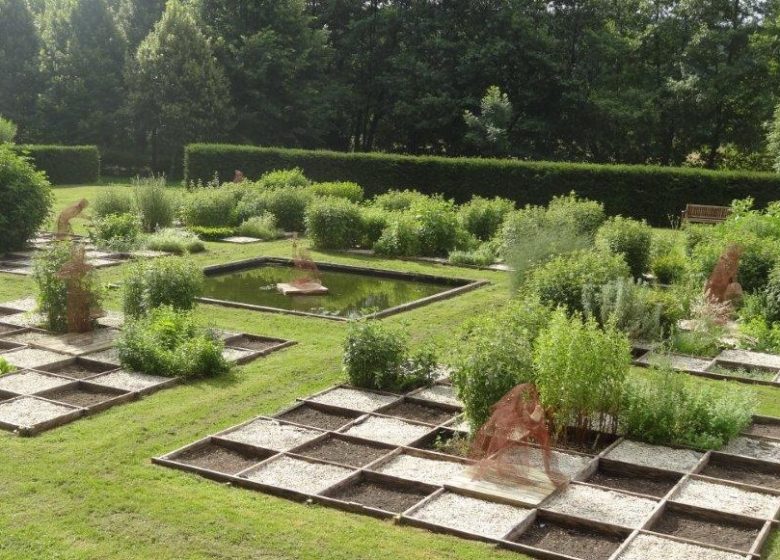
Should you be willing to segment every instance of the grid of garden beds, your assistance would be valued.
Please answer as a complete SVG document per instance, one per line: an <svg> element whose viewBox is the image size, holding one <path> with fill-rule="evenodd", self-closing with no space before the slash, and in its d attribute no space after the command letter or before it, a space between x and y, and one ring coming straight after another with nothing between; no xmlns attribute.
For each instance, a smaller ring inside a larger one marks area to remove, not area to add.
<svg viewBox="0 0 780 560"><path fill-rule="evenodd" d="M272 417L260 416L155 459L155 463L199 474L205 477L299 501L308 501L466 538L484 541L541 558L593 560L598 559L712 559L723 560L760 558L761 550L780 514L780 419L757 418L749 430L718 453L650 445L607 434L595 434L587 448L553 450L558 468L573 481L541 500L507 495L485 494L463 485L472 462L464 456L462 445L451 445L465 435L462 408L446 378L431 387L402 395L338 386L304 399ZM530 465L541 465L541 453L534 449L530 455Z"/></svg>
<svg viewBox="0 0 780 560"><path fill-rule="evenodd" d="M34 313L35 301L29 298L0 304L0 356L18 370L0 376L0 428L25 436L33 435L171 386L178 382L178 378L159 377L121 369L114 345L122 319L121 314L112 313L99 320L100 327L90 333L76 334L56 334L33 326L41 323L42 317ZM236 363L245 363L295 343L291 341L242 333L222 333L225 344L224 353L227 359Z"/></svg>
<svg viewBox="0 0 780 560"><path fill-rule="evenodd" d="M743 383L774 386L780 386L780 356L772 354L734 349L726 349L713 358L660 352L654 344L635 343L632 350L635 365L647 367L667 365L676 370L697 376L713 379L738 381Z"/></svg>

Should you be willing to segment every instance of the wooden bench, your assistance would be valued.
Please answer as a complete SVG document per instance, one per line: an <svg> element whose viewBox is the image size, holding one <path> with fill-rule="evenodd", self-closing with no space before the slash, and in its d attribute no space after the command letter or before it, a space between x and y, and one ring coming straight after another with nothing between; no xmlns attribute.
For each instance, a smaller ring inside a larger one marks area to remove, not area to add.
<svg viewBox="0 0 780 560"><path fill-rule="evenodd" d="M705 205L697 204L687 204L685 209L682 213L682 221L690 223L700 223L715 224L724 222L731 212L731 208L722 206Z"/></svg>

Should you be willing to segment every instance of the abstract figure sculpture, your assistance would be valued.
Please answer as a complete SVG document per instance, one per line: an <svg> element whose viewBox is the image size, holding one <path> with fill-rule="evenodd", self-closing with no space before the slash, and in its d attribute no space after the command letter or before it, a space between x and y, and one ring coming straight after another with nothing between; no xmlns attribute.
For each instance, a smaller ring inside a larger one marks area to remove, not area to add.
<svg viewBox="0 0 780 560"><path fill-rule="evenodd" d="M742 294L742 287L737 281L737 276L742 252L742 248L736 245L730 245L720 257L705 287L705 292L710 300L719 303L726 303L731 302L740 298Z"/></svg>
<svg viewBox="0 0 780 560"><path fill-rule="evenodd" d="M57 229L55 237L58 240L62 240L70 238L73 234L72 226L70 222L75 218L78 217L89 204L86 199L82 199L78 202L65 208L59 215L57 221Z"/></svg>
<svg viewBox="0 0 780 560"><path fill-rule="evenodd" d="M292 240L293 254L293 262L294 268L298 276L288 283L281 283L277 284L277 289L285 295L324 295L328 293L328 289L322 285L318 268L306 250L300 247L297 236L294 236Z"/></svg>
<svg viewBox="0 0 780 560"><path fill-rule="evenodd" d="M97 303L92 287L91 273L94 268L86 262L85 248L80 244L73 244L71 251L71 259L61 267L58 276L65 281L66 289L67 324L68 332L73 333L90 332L93 328L93 321L103 315Z"/></svg>

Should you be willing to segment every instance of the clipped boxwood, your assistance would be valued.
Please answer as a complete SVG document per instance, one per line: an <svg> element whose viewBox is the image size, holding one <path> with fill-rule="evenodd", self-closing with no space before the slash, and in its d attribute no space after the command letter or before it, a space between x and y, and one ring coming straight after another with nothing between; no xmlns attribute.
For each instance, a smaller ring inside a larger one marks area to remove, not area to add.
<svg viewBox="0 0 780 560"><path fill-rule="evenodd" d="M349 249L357 245L361 238L362 231L361 224L362 215L360 206L343 198L331 197L317 200L310 205L306 211L305 220L307 234L316 249Z"/></svg>
<svg viewBox="0 0 780 560"><path fill-rule="evenodd" d="M100 156L97 146L86 145L82 146L54 145L28 145L13 146L15 150L28 156L35 167L39 170L44 172L51 183L56 185L93 183L99 180L100 174Z"/></svg>
<svg viewBox="0 0 780 560"><path fill-rule="evenodd" d="M780 178L777 174L652 166L582 164L478 158L448 158L429 156L406 156L376 153L348 153L216 144L191 144L185 149L185 175L188 180L209 180L215 171L223 178L232 177L235 169L240 169L248 176L259 176L268 170L298 168L313 181L352 181L362 186L369 197L397 187L413 188L425 193L438 193L464 203L475 194L488 198L500 196L521 204L546 204L554 196L576 191L580 196L603 202L609 215L620 214L646 220L653 225L668 225L669 216L679 215L687 203L727 205L733 200L753 196L759 208L780 197Z"/></svg>
<svg viewBox="0 0 780 560"><path fill-rule="evenodd" d="M21 248L26 242L40 227L49 214L52 202L52 195L50 186L43 173L36 171L30 162L6 147L0 146L0 254Z"/></svg>

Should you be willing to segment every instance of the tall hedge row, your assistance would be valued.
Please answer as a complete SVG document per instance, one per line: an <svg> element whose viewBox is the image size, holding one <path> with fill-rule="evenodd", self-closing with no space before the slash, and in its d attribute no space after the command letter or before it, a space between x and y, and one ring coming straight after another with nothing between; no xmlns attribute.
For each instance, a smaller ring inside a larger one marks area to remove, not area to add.
<svg viewBox="0 0 780 560"><path fill-rule="evenodd" d="M100 177L100 158L97 146L84 145L80 146L56 145L19 145L14 147L15 150L28 156L37 170L45 172L48 179L53 185L95 183Z"/></svg>
<svg viewBox="0 0 780 560"><path fill-rule="evenodd" d="M229 180L237 169L252 179L272 169L300 167L310 179L317 181L354 181L363 186L369 196L394 188L411 188L427 193L441 193L462 203L475 194L489 197L500 196L512 199L521 205L547 203L553 196L575 191L582 196L603 202L608 213L643 218L656 225L668 225L670 216L678 216L687 203L727 205L734 199L753 196L759 206L780 198L780 175L771 173L721 172L694 169L651 166L582 164L470 158L423 157L373 153L348 153L216 144L191 144L185 150L185 180L210 179L216 171L222 179Z"/></svg>

